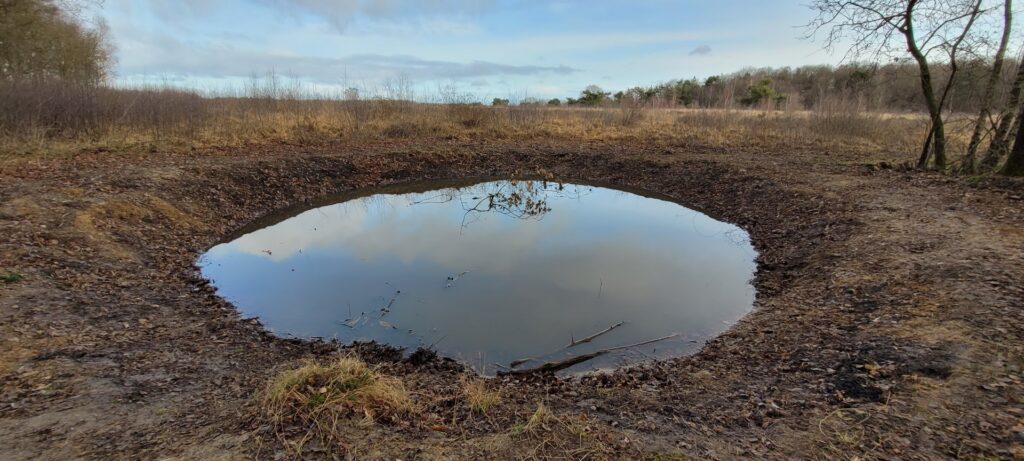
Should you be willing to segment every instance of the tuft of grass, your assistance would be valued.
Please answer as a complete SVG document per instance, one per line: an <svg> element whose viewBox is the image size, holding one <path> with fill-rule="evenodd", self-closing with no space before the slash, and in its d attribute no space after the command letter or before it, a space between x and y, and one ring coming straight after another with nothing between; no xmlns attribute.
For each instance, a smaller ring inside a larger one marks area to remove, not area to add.
<svg viewBox="0 0 1024 461"><path fill-rule="evenodd" d="M501 399L500 391L493 390L489 389L486 382L480 379L467 379L463 381L463 389L467 403L471 410L478 413L487 413L490 408L498 403Z"/></svg>
<svg viewBox="0 0 1024 461"><path fill-rule="evenodd" d="M418 411L400 379L383 375L375 368L354 357L342 356L325 363L309 360L297 367L280 372L270 382L262 394L262 408L280 434L295 428L305 429L306 433L294 447L299 452L304 442L315 437L324 445L338 444L345 445L340 433L346 421L367 425L378 423L398 425L408 424L408 418Z"/></svg>
<svg viewBox="0 0 1024 461"><path fill-rule="evenodd" d="M8 272L0 276L0 281L6 284L20 282L25 278L21 274L14 272Z"/></svg>
<svg viewBox="0 0 1024 461"><path fill-rule="evenodd" d="M540 403L534 413L532 414L523 427L523 432L536 433L542 430L549 431L555 424L560 422L558 418L542 403Z"/></svg>
<svg viewBox="0 0 1024 461"><path fill-rule="evenodd" d="M283 371L272 380L266 392L264 401L269 408L284 411L291 410L303 411L307 409L314 412L329 407L336 410L356 410L367 416L380 415L409 412L413 410L413 404L401 381L396 378L383 376L375 369L355 357L342 356L327 364L309 360L297 368Z"/></svg>
<svg viewBox="0 0 1024 461"><path fill-rule="evenodd" d="M517 458L526 459L611 459L616 456L617 450L620 458L623 453L609 442L621 438L596 426L584 415L557 415L541 402L525 423L516 424L511 430L509 447L513 447Z"/></svg>

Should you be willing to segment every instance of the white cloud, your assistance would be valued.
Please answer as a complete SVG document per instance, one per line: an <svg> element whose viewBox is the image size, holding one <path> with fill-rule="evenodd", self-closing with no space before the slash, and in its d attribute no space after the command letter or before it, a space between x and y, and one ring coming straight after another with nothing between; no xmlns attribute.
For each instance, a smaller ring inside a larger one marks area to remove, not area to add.
<svg viewBox="0 0 1024 461"><path fill-rule="evenodd" d="M578 69L563 65L544 66L507 64L478 60L465 62L425 59L407 55L357 54L337 58L306 56L281 52L276 53L240 48L229 42L197 43L184 42L166 35L149 34L143 31L138 31L122 43L119 60L122 77L150 74L165 74L182 76L243 77L272 70L279 73L297 76L312 82L337 83L351 70L371 80L378 81L399 76L410 76L419 81L424 81L502 76L523 76L543 74L565 75L575 73Z"/></svg>

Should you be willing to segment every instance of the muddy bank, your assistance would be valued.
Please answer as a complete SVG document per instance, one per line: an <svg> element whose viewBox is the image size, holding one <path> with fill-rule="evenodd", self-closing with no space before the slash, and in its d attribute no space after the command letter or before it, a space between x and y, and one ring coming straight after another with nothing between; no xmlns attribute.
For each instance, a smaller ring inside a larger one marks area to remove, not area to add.
<svg viewBox="0 0 1024 461"><path fill-rule="evenodd" d="M335 345L276 339L217 297L192 267L196 256L229 233L274 210L355 188L420 180L525 175L598 182L650 191L747 230L759 252L756 311L694 356L571 381L540 377L499 380L503 400L485 415L470 413L459 391L462 367L431 357L409 362L375 348L362 347L359 352L405 382L423 408L421 414L400 425L352 426L350 447L306 447L314 458L323 450L347 450L364 458L571 456L583 447L555 430L547 438L565 443L540 444L513 436L515 431L541 404L587 428L586 452L598 457L894 457L917 459L983 455L1013 457L1021 440L1022 294L1018 281L1024 278L1021 184L1015 181L963 182L933 175L864 166L878 161L865 152L828 152L810 145L724 150L712 145L449 143L261 147L243 151L141 156L84 153L71 161L6 164L0 167L0 231L3 237L0 271L19 274L22 280L0 284L0 440L12 459L86 457L274 457L290 434L272 434L252 397L274 372L303 358L333 354Z"/></svg>

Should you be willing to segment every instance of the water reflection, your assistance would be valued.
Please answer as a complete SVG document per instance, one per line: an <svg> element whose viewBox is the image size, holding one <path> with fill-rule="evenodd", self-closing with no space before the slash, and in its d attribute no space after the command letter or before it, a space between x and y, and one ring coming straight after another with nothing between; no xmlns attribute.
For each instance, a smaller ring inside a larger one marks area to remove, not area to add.
<svg viewBox="0 0 1024 461"><path fill-rule="evenodd" d="M476 220L480 214L494 213L517 219L538 219L551 210L547 205L548 196L559 197L580 197L580 187L576 186L569 187L571 192L567 193L564 184L544 181L521 181L512 180L486 184L477 194L469 194L458 188L444 190L437 194L412 204L459 202L465 212L462 223L463 227Z"/></svg>
<svg viewBox="0 0 1024 461"><path fill-rule="evenodd" d="M522 367L676 334L669 339L613 351L575 366L574 371L687 354L747 312L753 303L754 252L744 231L673 203L606 188L538 181L495 181L447 187L427 184L417 191L381 189L360 197L339 197L344 201L272 219L272 224L212 248L201 260L202 272L247 316L258 316L275 334L338 339L342 341L375 340L404 347L431 346L488 374L527 356L537 358ZM620 326L580 344L573 343L622 322Z"/></svg>

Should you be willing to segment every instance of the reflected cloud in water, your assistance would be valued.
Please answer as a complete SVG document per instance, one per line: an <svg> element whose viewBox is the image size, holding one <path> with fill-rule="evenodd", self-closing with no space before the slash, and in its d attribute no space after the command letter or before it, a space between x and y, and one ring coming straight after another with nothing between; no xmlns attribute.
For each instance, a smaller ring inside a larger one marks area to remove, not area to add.
<svg viewBox="0 0 1024 461"><path fill-rule="evenodd" d="M480 184L414 192L369 191L369 195L307 210L212 248L200 261L204 275L246 316L258 316L275 334L337 339L341 341L374 340L403 347L434 345L441 353L461 360L485 373L495 372L493 365L560 350L573 338L580 339L624 320L624 326L553 357L582 353L678 333L672 340L614 353L575 367L579 370L687 354L752 309L755 253L745 231L674 203L606 188L535 181L493 181Z"/></svg>

